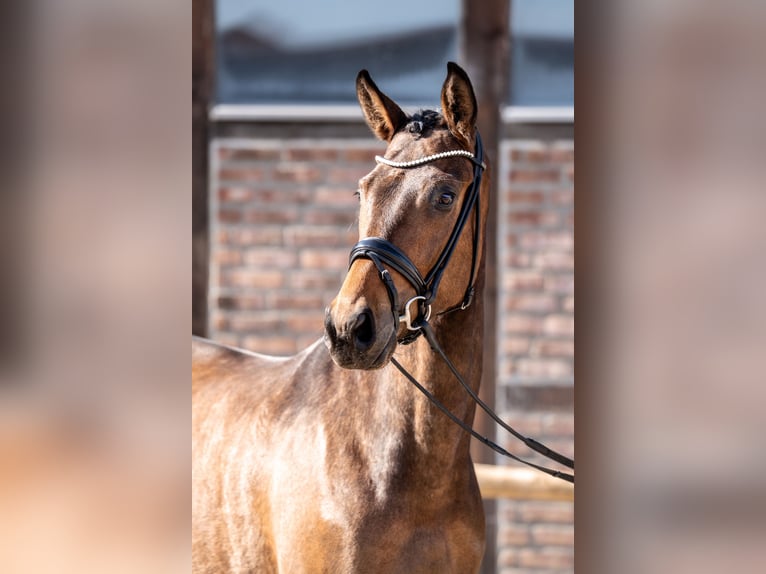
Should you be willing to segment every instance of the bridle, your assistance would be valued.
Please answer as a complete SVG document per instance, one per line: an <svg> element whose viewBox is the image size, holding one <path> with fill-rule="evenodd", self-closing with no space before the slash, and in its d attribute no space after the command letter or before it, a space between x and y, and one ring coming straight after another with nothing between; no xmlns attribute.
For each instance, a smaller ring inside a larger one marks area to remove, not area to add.
<svg viewBox="0 0 766 574"><path fill-rule="evenodd" d="M376 267L387 289L396 324L405 323L408 332L397 342L404 344L412 343L422 332L422 325L430 319L432 303L435 299L444 272L454 252L456 245L472 211L475 215L471 270L468 284L462 301L455 306L442 312L444 314L458 309L464 310L471 304L474 294L474 285L480 236L480 217L479 194L483 172L486 166L483 160L483 148L480 136L477 131L476 140L476 154L466 150L456 150L438 153L408 162L396 162L379 156L375 157L376 162L396 168L410 169L444 158L458 156L468 158L474 165L473 180L464 200L455 225L445 246L431 270L423 277L407 255L388 240L376 237L362 239L351 249L349 267L358 259L370 259ZM405 303L402 314L398 314L399 304L399 296L392 277L383 264L387 265L397 271L414 287L416 295ZM417 303L419 313L413 318L411 308L413 303Z"/></svg>
<svg viewBox="0 0 766 574"><path fill-rule="evenodd" d="M406 162L396 162L380 156L374 157L377 163L400 169L411 169L448 157L465 157L474 164L473 180L464 200L454 227L442 251L433 267L424 277L404 252L388 240L378 237L361 239L350 251L349 268L357 259L368 259L374 264L387 290L396 325L405 322L407 333L396 341L402 344L410 344L421 335L425 336L433 351L440 355L456 378L475 402L496 422L531 449L569 468L574 469L573 460L552 450L535 440L524 436L499 418L465 381L441 348L429 323L432 303L435 299L444 272L453 254L459 239L472 211L475 218L470 276L466 290L461 302L439 314L467 309L473 299L480 234L480 208L479 197L483 172L486 168L481 137L477 131L475 153L465 150L455 150L443 152ZM393 365L436 406L460 427L481 442L499 453L550 475L574 483L573 475L544 467L522 459L506 450L488 438L481 435L446 408L436 397L415 379L396 359L391 358ZM399 313L399 295L387 266L400 273L415 289L416 295L407 301ZM417 314L413 317L411 307L417 302Z"/></svg>

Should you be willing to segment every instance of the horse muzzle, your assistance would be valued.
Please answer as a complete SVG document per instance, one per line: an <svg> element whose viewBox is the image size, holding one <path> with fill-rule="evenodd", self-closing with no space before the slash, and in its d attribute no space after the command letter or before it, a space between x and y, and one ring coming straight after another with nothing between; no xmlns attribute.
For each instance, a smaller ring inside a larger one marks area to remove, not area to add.
<svg viewBox="0 0 766 574"><path fill-rule="evenodd" d="M371 370L383 367L390 359L396 347L396 333L390 315L386 314L381 318L376 318L375 314L367 305L357 305L345 314L341 312L337 305L333 304L327 309L325 317L325 342L335 363L342 368Z"/></svg>

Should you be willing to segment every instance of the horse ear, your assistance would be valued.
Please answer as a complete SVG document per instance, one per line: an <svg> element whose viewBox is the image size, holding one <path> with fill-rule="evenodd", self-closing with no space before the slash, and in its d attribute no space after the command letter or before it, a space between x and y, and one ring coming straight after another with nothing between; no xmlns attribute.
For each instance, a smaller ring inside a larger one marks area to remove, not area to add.
<svg viewBox="0 0 766 574"><path fill-rule="evenodd" d="M389 142L397 131L407 123L407 116L398 105L383 93L379 89L372 80L367 70L361 70L358 75L356 81L357 96L366 122L375 135L385 141Z"/></svg>
<svg viewBox="0 0 766 574"><path fill-rule="evenodd" d="M459 66L453 62L447 63L448 73L442 88L441 97L442 110L450 131L469 146L473 143L477 113L477 103L471 83L465 71Z"/></svg>

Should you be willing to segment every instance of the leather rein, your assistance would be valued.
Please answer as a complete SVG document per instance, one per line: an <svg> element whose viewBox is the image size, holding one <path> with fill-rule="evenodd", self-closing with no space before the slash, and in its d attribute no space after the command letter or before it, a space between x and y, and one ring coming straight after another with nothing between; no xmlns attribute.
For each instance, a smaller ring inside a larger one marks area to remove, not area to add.
<svg viewBox="0 0 766 574"><path fill-rule="evenodd" d="M479 195L483 173L485 169L483 145L477 131L475 153L465 150L456 150L443 152L406 162L396 162L379 156L375 157L376 162L396 168L411 169L446 157L465 157L474 164L473 180L461 207L456 223L436 263L424 278L404 252L386 239L375 237L362 239L350 250L349 269L357 259L368 259L374 264L387 290L396 324L404 322L408 333L397 341L402 344L410 344L423 334L430 346L445 362L455 377L474 401L499 425L534 451L569 468L574 469L573 460L518 432L505 422L473 391L441 348L430 325L431 305L435 299L442 276L453 254L459 238L472 212L475 216L471 270L468 284L462 302L440 314L466 309L473 301L480 232L480 218ZM409 373L396 359L392 357L391 362L409 381L456 424L475 438L498 453L555 477L574 483L574 475L528 462L509 452L488 438L481 435L455 415ZM400 315L399 295L387 266L398 272L414 287L416 295L404 304L403 311ZM417 304L417 312L413 318L412 304Z"/></svg>

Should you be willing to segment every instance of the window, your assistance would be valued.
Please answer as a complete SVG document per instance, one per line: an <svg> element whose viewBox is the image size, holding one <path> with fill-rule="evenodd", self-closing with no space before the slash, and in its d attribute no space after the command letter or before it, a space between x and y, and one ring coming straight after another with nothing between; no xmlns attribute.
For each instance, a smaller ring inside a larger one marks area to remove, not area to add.
<svg viewBox="0 0 766 574"><path fill-rule="evenodd" d="M574 101L574 0L511 0L511 24L512 44L509 104L517 106L572 106Z"/></svg>
<svg viewBox="0 0 766 574"><path fill-rule="evenodd" d="M433 86L443 82L447 61L457 58L457 28L460 6L459 0L432 0L413 2L409 0L387 0L383 3L370 0L324 0L287 0L272 2L257 0L218 0L217 5L217 97L221 103L304 104L356 104L354 81L359 70L366 68L391 97L403 104L416 105L434 104Z"/></svg>
<svg viewBox="0 0 766 574"><path fill-rule="evenodd" d="M432 106L439 102L433 88L443 82L447 60L457 60L458 30L461 0L387 0L383 3L370 0L287 0L267 2L263 0L216 0L217 50L217 102L227 104L351 104L356 105L354 80L359 70L365 67L391 98L407 106ZM510 87L507 103L513 106L571 106L573 102L573 0L513 0L511 15L512 46Z"/></svg>

